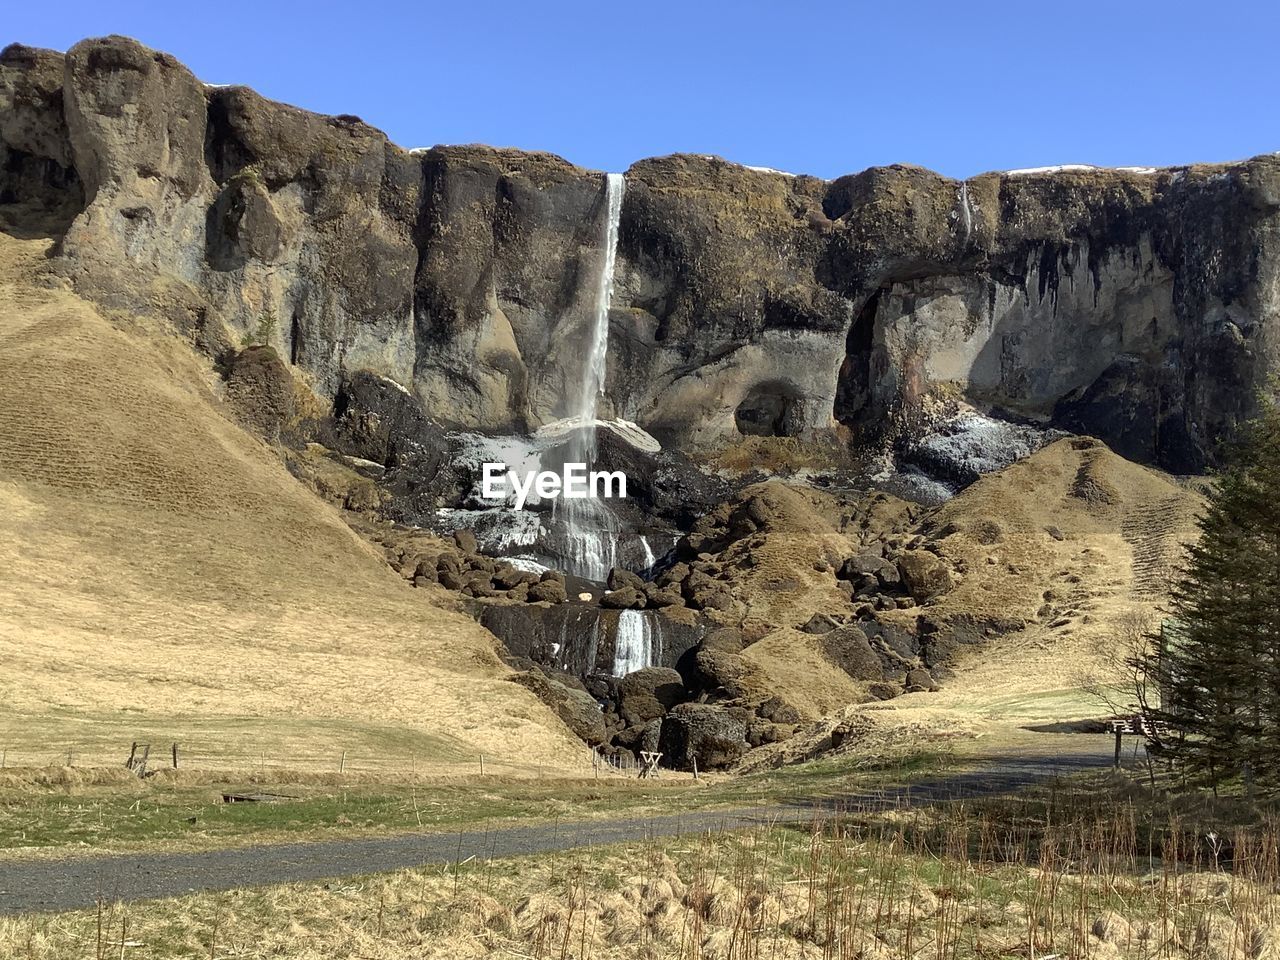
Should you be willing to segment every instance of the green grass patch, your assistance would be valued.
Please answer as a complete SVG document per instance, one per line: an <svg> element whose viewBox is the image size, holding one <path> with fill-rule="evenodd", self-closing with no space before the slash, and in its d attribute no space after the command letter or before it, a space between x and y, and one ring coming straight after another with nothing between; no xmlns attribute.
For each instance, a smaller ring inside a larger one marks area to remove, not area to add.
<svg viewBox="0 0 1280 960"><path fill-rule="evenodd" d="M195 848L290 840L321 840L347 836L447 830L469 825L600 818L619 815L659 815L836 797L893 783L904 783L944 769L949 761L944 754L920 754L889 761L868 762L849 757L817 761L736 778L692 781L687 774L669 774L657 781L599 780L487 782L478 778L468 783L315 785L263 780L194 786L158 778L106 786L30 786L0 791L0 850L136 849L158 844ZM224 802L223 794L277 794L281 799L271 802Z"/></svg>

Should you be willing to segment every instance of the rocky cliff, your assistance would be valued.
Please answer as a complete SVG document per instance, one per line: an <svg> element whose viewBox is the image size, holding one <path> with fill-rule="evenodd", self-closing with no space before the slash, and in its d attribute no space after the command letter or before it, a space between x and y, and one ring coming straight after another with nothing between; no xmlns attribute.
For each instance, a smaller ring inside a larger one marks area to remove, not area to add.
<svg viewBox="0 0 1280 960"><path fill-rule="evenodd" d="M1273 328L1280 295L1280 157L1162 170L1067 169L983 175L960 183L912 166L877 168L831 181L753 170L708 157L676 156L637 162L627 173L610 334L608 401L616 412L683 448L709 448L744 434L807 435L843 427L867 442L889 441L952 398L1102 436L1123 454L1180 471L1200 470L1278 363ZM14 45L0 53L0 224L10 232L59 236L58 264L82 292L109 307L158 311L210 353L219 354L270 313L272 345L328 400L356 370L369 370L405 386L435 419L490 430L527 429L557 417L583 360L592 286L582 280L598 267L602 177L552 156L470 146L405 151L353 116L322 117L266 100L244 87L207 88L176 60L121 37L83 41L64 55Z"/></svg>

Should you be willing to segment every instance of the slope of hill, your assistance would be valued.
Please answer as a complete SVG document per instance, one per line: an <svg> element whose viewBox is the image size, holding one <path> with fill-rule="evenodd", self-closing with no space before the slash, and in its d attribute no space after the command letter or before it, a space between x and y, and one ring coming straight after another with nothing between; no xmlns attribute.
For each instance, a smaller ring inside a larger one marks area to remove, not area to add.
<svg viewBox="0 0 1280 960"><path fill-rule="evenodd" d="M376 552L286 472L276 456L220 413L212 372L180 340L101 313L41 274L48 242L0 236L0 570L0 738L10 763L123 761L132 741L181 744L185 756L206 766L275 763L336 769L345 750L356 769L416 764L423 770L474 764L479 752L500 772L585 762L585 749L530 693L506 681L490 635L465 616L430 605L388 569Z"/></svg>
<svg viewBox="0 0 1280 960"><path fill-rule="evenodd" d="M897 708L928 704L989 715L1048 721L1105 713L1108 705L1081 691L1111 685L1116 706L1123 707L1133 695L1122 689L1124 656L1145 631L1157 628L1170 579L1175 573L1185 544L1196 537L1195 521L1204 501L1196 486L1128 461L1088 437L1063 439L998 473L985 476L932 515L927 522L941 554L963 569L961 582L934 605L934 614L1025 621L1026 627L985 645L958 651L951 678L939 694L904 697Z"/></svg>

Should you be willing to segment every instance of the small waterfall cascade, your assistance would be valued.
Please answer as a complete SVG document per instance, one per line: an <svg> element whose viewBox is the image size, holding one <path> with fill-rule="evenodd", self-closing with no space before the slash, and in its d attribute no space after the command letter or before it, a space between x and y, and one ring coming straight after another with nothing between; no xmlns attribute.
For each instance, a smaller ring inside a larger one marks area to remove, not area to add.
<svg viewBox="0 0 1280 960"><path fill-rule="evenodd" d="M605 205L601 240L602 258L595 288L590 332L580 390L568 413L567 424L573 427L567 448L566 462L593 464L596 454L596 438L599 401L604 392L607 368L609 314L625 180L622 174L606 174ZM575 572L588 579L599 581L606 579L610 568L618 564L619 523L608 506L595 498L556 500L554 515L564 523L568 552Z"/></svg>
<svg viewBox="0 0 1280 960"><path fill-rule="evenodd" d="M973 210L968 191L967 180L961 183L959 194L960 218L966 244L971 237L973 225Z"/></svg>
<svg viewBox="0 0 1280 960"><path fill-rule="evenodd" d="M659 630L655 630L654 615L634 610L624 610L619 613L615 633L615 646L613 672L614 676L621 677L654 664L661 655L661 635Z"/></svg>

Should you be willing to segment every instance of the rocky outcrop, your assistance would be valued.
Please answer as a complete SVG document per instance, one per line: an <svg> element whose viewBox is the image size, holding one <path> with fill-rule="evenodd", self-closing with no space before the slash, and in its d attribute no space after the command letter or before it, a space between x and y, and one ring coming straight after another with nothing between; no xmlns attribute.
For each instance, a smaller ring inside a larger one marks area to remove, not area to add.
<svg viewBox="0 0 1280 960"><path fill-rule="evenodd" d="M664 764L684 770L696 768L704 770L728 767L751 748L747 740L750 715L745 709L698 703L685 703L676 707L662 720L660 742Z"/></svg>
<svg viewBox="0 0 1280 960"><path fill-rule="evenodd" d="M253 346L240 351L228 359L225 388L225 397L238 420L259 435L270 441L280 440L282 431L288 427L295 418L295 386L288 370L274 350L269 347Z"/></svg>
<svg viewBox="0 0 1280 960"><path fill-rule="evenodd" d="M598 704L590 695L539 670L534 669L517 673L509 679L534 693L543 703L552 708L571 731L589 745L595 746L604 742L606 738L605 723Z"/></svg>
<svg viewBox="0 0 1280 960"><path fill-rule="evenodd" d="M1099 435L1127 456L1181 471L1200 470L1278 364L1273 341L1280 257L1280 157L1162 170L1070 170L980 175L962 183L908 165L876 168L830 181L752 170L713 158L676 156L640 161L627 172L610 328L607 414L625 415L676 448L708 448L750 434L810 435L843 425L868 444L910 437L947 410L938 397L961 396L983 409ZM207 88L176 60L125 38L82 41L64 55L13 45L0 54L0 220L14 232L52 232L61 239L59 264L81 292L115 308L157 310L208 351L221 354L268 309L281 319L270 344L331 401L360 369L404 385L436 422L521 432L561 416L578 371L600 251L602 176L548 155L467 146L405 152L354 116L322 117L265 100L244 87Z"/></svg>
<svg viewBox="0 0 1280 960"><path fill-rule="evenodd" d="M0 228L22 235L62 234L84 207L84 190L74 162L63 106L64 62L61 54L14 44L0 52Z"/></svg>

